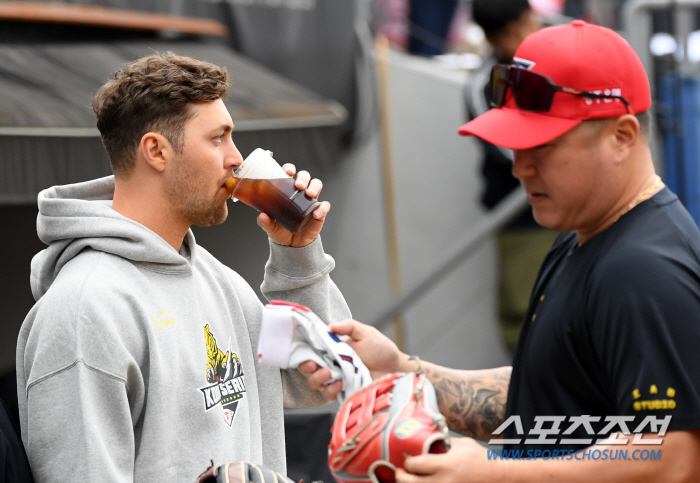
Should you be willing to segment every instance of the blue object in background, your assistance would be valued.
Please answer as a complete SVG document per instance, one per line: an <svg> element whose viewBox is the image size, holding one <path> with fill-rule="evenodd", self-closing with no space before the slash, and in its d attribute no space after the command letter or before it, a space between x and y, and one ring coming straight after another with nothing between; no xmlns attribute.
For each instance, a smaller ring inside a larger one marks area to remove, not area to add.
<svg viewBox="0 0 700 483"><path fill-rule="evenodd" d="M658 76L657 85L657 107L660 131L662 135L664 162L664 180L670 190L676 193L695 221L700 225L700 84L699 78L679 76L675 73L663 73Z"/></svg>
<svg viewBox="0 0 700 483"><path fill-rule="evenodd" d="M457 4L457 0L410 0L410 7L409 43L408 48L409 53L427 56L439 55L444 53L446 39Z"/></svg>

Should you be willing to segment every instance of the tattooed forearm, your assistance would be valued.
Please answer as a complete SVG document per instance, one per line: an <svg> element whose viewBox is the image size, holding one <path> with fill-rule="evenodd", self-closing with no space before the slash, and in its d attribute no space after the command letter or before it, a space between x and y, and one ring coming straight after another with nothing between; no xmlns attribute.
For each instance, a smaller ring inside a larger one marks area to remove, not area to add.
<svg viewBox="0 0 700 483"><path fill-rule="evenodd" d="M440 410L446 418L449 428L454 431L478 439L487 440L491 438L491 434L504 420L505 408L511 372L510 367L476 371L461 371L444 368L427 363L423 368L427 376L434 386L436 390Z"/></svg>

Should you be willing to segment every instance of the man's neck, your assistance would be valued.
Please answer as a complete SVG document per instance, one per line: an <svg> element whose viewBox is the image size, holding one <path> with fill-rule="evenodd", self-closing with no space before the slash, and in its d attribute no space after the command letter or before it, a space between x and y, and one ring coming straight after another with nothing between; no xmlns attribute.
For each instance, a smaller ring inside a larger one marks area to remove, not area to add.
<svg viewBox="0 0 700 483"><path fill-rule="evenodd" d="M179 219L172 211L170 204L160 190L151 185L142 187L133 177L127 180L116 178L114 198L112 208L122 215L141 224L161 237L178 252L180 251L184 238L189 228L189 224Z"/></svg>
<svg viewBox="0 0 700 483"><path fill-rule="evenodd" d="M590 231L577 230L577 234L579 241L578 245L580 246L594 236L608 228L616 222L625 214L644 201L652 197L661 190L665 186L660 177L651 170L642 177L635 183L630 186L630 190L626 191L614 208L596 230Z"/></svg>

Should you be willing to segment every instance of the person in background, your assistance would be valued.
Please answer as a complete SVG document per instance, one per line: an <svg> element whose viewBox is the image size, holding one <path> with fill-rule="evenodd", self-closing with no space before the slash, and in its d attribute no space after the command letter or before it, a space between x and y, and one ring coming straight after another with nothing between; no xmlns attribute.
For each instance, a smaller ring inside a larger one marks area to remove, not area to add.
<svg viewBox="0 0 700 483"><path fill-rule="evenodd" d="M498 317L503 342L511 354L515 351L515 347L522 322L528 307L529 295L540 265L556 236L554 231L539 226L532 217L531 208L527 207L510 223L497 234L497 242L499 262ZM490 110L491 82L491 70L495 64L510 64L517 48L525 37L543 27L543 22L535 15L527 0L472 0L472 19L483 29L487 40L492 49L492 54L484 60L483 64L473 75L466 91L468 112L471 119ZM480 200L485 208L492 209L504 198L519 186L518 180L512 175L513 155L511 150L496 146L480 138L484 151L481 169L485 186Z"/></svg>
<svg viewBox="0 0 700 483"><path fill-rule="evenodd" d="M457 5L457 0L409 0L409 36L407 49L409 53L428 57L437 55L444 54L446 49L446 42Z"/></svg>

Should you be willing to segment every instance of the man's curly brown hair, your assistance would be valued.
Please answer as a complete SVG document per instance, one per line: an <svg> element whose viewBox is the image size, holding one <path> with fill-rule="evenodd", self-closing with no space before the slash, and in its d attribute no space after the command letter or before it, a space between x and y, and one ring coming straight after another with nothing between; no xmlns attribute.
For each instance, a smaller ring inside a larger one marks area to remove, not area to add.
<svg viewBox="0 0 700 483"><path fill-rule="evenodd" d="M102 86L93 97L92 107L97 117L97 125L114 174L119 177L127 178L135 166L136 153L142 137L148 132L158 132L167 138L177 153L181 151L184 140L184 125L193 114L190 103L211 101L225 97L230 88L226 69L212 64L168 52L153 54L126 64L123 69L116 72L113 79Z"/></svg>

